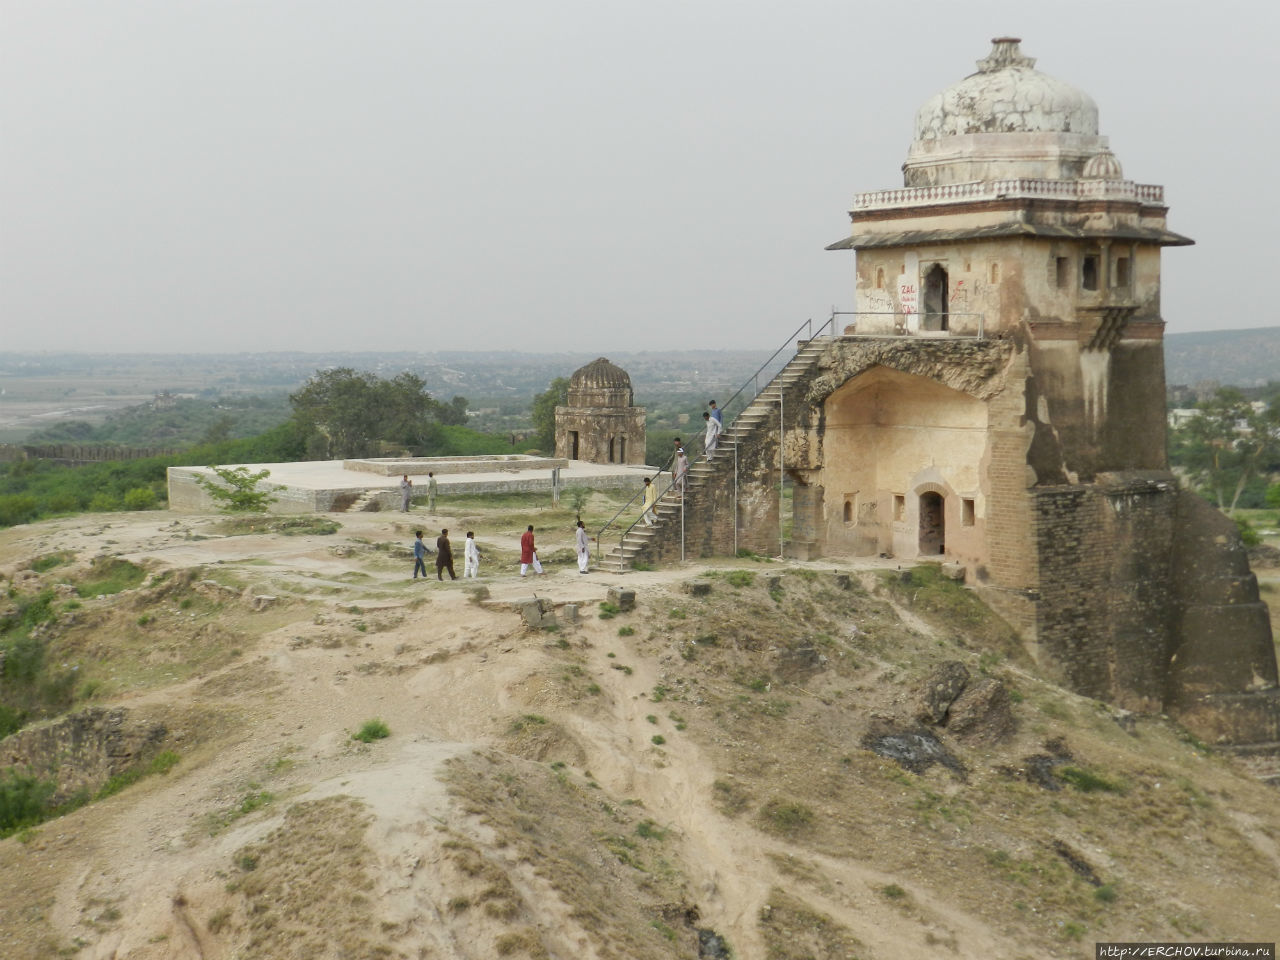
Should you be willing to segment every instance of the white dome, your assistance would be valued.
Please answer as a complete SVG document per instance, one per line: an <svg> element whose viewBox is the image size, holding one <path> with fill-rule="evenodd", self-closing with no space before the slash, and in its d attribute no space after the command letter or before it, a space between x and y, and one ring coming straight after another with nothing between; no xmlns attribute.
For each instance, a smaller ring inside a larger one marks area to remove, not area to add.
<svg viewBox="0 0 1280 960"><path fill-rule="evenodd" d="M1046 179L1079 179L1089 159L1107 149L1107 139L1098 134L1098 108L1092 99L1077 88L1034 70L1034 59L1021 55L1018 38L995 38L990 56L978 62L979 71L929 99L916 114L916 135L903 168L905 186L914 187L1017 178Z"/></svg>
<svg viewBox="0 0 1280 960"><path fill-rule="evenodd" d="M917 112L915 134L918 141L957 135L985 133L1051 133L1098 134L1098 111L1095 102L1083 91L1034 69L1035 60L1020 54L1018 38L995 38L990 56L978 63L979 71L930 98Z"/></svg>

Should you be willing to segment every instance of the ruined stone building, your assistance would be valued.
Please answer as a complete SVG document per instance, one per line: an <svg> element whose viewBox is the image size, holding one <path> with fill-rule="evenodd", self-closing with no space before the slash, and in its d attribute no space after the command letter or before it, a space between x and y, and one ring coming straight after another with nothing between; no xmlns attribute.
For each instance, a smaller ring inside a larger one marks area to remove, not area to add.
<svg viewBox="0 0 1280 960"><path fill-rule="evenodd" d="M1180 490L1166 463L1161 250L1192 243L1167 227L1163 187L1129 181L1099 128L1097 106L1086 93L1036 70L1015 39L1000 38L976 72L923 103L903 168L904 187L856 194L850 214L852 233L827 249L855 252L855 305L822 336L802 345L794 360L733 424L724 440L735 456L695 465L682 523L630 533L622 555L660 559L730 552L741 546L776 555L785 525L777 490L780 471L793 483L788 553L802 557L881 555L951 561L1019 629L1043 668L1077 691L1142 711L1174 711L1203 737L1236 742L1280 741L1280 695L1268 617L1233 524L1195 495Z"/></svg>
<svg viewBox="0 0 1280 960"><path fill-rule="evenodd" d="M644 408L635 406L630 378L626 372L602 356L574 372L568 389L566 405L555 407L555 457L597 463L644 464L646 449Z"/></svg>

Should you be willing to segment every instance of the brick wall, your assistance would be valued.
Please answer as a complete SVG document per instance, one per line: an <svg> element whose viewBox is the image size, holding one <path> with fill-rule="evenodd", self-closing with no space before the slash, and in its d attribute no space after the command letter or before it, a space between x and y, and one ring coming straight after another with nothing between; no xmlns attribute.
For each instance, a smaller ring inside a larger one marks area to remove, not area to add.
<svg viewBox="0 0 1280 960"><path fill-rule="evenodd" d="M1170 563L1177 506L1177 484L1169 474L1149 472L1100 475L1096 484L1039 488L1034 491L1031 537L1037 554L1040 578L1036 617L1037 637L1042 663L1076 691L1136 709L1159 711L1164 704L1171 630L1176 613Z"/></svg>

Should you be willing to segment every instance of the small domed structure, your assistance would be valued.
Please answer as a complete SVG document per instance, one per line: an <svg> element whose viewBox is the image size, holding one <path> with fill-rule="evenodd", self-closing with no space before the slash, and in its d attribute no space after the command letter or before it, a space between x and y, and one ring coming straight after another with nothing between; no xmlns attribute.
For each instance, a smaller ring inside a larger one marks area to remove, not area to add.
<svg viewBox="0 0 1280 960"><path fill-rule="evenodd" d="M568 389L566 405L556 407L556 457L598 463L643 464L645 460L645 410L634 405L633 393L629 374L606 358L601 357L573 372Z"/></svg>
<svg viewBox="0 0 1280 960"><path fill-rule="evenodd" d="M1098 106L1086 92L1034 69L1035 60L1020 53L1020 38L996 37L989 57L977 62L978 71L928 99L915 114L915 138L904 166L904 186L911 187L1018 178L1075 179L1084 175L1085 163L1107 150L1107 138L1099 136Z"/></svg>
<svg viewBox="0 0 1280 960"><path fill-rule="evenodd" d="M633 393L629 374L606 358L600 357L579 369L572 375L568 392L568 405L572 407L594 406L605 407L629 407L633 405Z"/></svg>

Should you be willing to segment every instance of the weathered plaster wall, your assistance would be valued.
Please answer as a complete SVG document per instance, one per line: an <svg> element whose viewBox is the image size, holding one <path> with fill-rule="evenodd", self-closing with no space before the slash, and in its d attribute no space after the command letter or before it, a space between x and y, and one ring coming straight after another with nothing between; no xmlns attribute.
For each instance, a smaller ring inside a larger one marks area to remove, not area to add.
<svg viewBox="0 0 1280 960"><path fill-rule="evenodd" d="M864 555L886 552L902 557L920 556L920 495L928 491L943 494L947 552L966 557L974 564L986 562L981 535L986 503L980 483L980 466L986 450L987 415L983 402L930 380L877 366L846 384L826 399L823 465L817 481L827 493L822 528L825 552ZM973 522L967 523L962 498L974 501Z"/></svg>
<svg viewBox="0 0 1280 960"><path fill-rule="evenodd" d="M644 464L646 455L646 425L644 408L631 406L623 407L584 407L562 406L555 409L555 457L597 463ZM577 432L578 445L575 458L572 435Z"/></svg>

